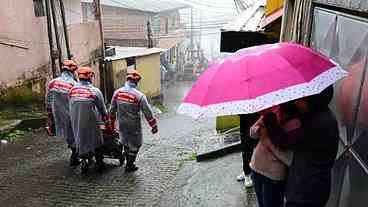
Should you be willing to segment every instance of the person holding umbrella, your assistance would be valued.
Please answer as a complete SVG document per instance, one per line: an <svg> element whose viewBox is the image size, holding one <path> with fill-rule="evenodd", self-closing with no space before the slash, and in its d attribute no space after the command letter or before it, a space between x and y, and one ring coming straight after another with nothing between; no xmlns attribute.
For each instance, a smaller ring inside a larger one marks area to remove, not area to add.
<svg viewBox="0 0 368 207"><path fill-rule="evenodd" d="M199 78L193 86L178 109L178 113L190 115L196 119L228 115L256 113L274 106L296 100L296 105L300 114L301 129L308 130L303 137L298 129L285 132L283 126L268 118L264 123L265 134L276 143L284 145L280 140L286 140L285 147L294 145L293 141L300 139L291 149L295 154L291 164L286 186L287 207L300 206L314 206L319 207L326 203L329 193L330 174L334 158L338 132L335 119L328 108L329 99L316 101L316 97L325 89L349 74L336 63L311 49L295 43L277 43L252 47L240 50L216 64L212 64ZM319 185L323 186L315 192L314 191ZM310 178L314 174L318 175L314 178ZM327 150L328 144L332 147Z"/></svg>
<svg viewBox="0 0 368 207"><path fill-rule="evenodd" d="M258 202L260 207L282 207L284 204L285 182L287 175L288 168L291 164L293 152L289 150L285 150L285 146L289 143L287 138L273 135L280 135L274 131L282 130L288 132L297 131L301 128L301 123L296 113L292 113L297 110L290 110L291 104L286 103L280 106L273 107L269 109L258 112L262 115L255 124L250 129L250 137L260 140L253 153L250 165L252 171L251 175L254 185Z"/></svg>
<svg viewBox="0 0 368 207"><path fill-rule="evenodd" d="M316 95L296 100L295 104L301 114L302 126L302 132L295 136L297 142L288 148L294 151L294 156L292 164L289 169L286 188L286 207L324 207L329 199L331 182L331 172L337 155L339 135L337 120L329 108L328 105L333 96L333 88L331 85L321 93Z"/></svg>

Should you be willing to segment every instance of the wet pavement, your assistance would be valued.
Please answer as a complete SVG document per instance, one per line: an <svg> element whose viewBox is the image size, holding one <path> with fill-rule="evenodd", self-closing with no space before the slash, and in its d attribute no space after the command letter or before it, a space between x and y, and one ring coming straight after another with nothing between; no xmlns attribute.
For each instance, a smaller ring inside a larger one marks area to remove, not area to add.
<svg viewBox="0 0 368 207"><path fill-rule="evenodd" d="M242 183L235 182L235 178L241 171L241 158L239 152L219 159L199 163L194 160L195 151L204 143L207 138L213 136L215 132L215 121L211 120L196 122L189 117L176 115L175 110L184 95L190 88L191 82L179 82L168 87L164 87L165 105L169 108L169 112L157 115L160 132L155 135L150 135L148 126L144 123L144 144L138 156L137 164L140 168L137 172L129 174L124 173L124 169L120 167L112 167L100 174L93 171L86 175L80 175L80 167L74 168L69 167L68 159L71 154L61 140L49 137L42 131L33 132L11 144L0 145L0 206L189 206L237 206L253 207L255 198L254 193L251 189L247 192ZM117 160L106 160L113 165Z"/></svg>

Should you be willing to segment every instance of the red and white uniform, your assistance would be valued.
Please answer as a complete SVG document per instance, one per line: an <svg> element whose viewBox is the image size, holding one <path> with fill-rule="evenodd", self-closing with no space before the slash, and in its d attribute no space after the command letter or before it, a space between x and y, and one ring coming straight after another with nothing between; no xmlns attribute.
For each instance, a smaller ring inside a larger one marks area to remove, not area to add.
<svg viewBox="0 0 368 207"><path fill-rule="evenodd" d="M125 85L119 89L115 91L111 103L110 114L114 114L117 113L117 117L120 135L120 139L124 146L130 147L128 148L133 151L138 151L142 144L142 135L141 116L141 112L142 112L149 125L153 128L157 127L157 123L154 117L150 106L145 95L136 88L136 84L131 82L127 81Z"/></svg>
<svg viewBox="0 0 368 207"><path fill-rule="evenodd" d="M103 96L100 90L87 81L80 81L71 89L69 94L70 98L70 112L73 130L75 136L76 144L79 154L82 155L88 153L95 152L96 149L104 144L102 134L100 127L102 120L107 118L107 112Z"/></svg>
<svg viewBox="0 0 368 207"><path fill-rule="evenodd" d="M64 138L70 147L74 147L75 142L69 113L69 92L72 87L77 83L74 79L73 73L69 71L64 71L61 76L50 81L48 85L47 99L46 102L48 110L52 112L54 118L55 124L56 136Z"/></svg>

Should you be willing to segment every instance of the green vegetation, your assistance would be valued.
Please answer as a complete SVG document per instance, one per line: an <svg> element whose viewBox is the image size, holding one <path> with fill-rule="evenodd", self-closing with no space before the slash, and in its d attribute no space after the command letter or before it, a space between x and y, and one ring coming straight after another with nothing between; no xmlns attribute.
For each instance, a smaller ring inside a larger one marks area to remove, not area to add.
<svg viewBox="0 0 368 207"><path fill-rule="evenodd" d="M29 128L25 130L15 130L9 133L5 134L1 136L1 139L4 139L10 141L14 141L18 139L20 137L24 136L27 132L31 132L33 130Z"/></svg>
<svg viewBox="0 0 368 207"><path fill-rule="evenodd" d="M158 102L154 102L153 105L154 106L159 109L162 113L164 113L168 112L168 111L167 107L163 105L163 104Z"/></svg>
<svg viewBox="0 0 368 207"><path fill-rule="evenodd" d="M30 81L25 81L22 85L15 87L8 88L0 90L0 106L4 106L21 107L28 106L34 104L41 104L44 100L45 95L44 92L46 91L45 87L46 83L45 80L28 80Z"/></svg>
<svg viewBox="0 0 368 207"><path fill-rule="evenodd" d="M178 166L179 170L183 166L185 162L191 161L195 161L196 159L197 153L194 151L191 152L185 151L178 154L178 156L182 158L177 161Z"/></svg>

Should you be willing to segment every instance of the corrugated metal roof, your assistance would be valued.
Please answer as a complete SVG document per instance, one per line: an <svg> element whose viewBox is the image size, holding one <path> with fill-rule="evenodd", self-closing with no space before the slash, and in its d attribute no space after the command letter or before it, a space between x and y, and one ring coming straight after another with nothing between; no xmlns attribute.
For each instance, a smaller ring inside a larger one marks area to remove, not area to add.
<svg viewBox="0 0 368 207"><path fill-rule="evenodd" d="M313 0L313 2L330 5L340 7L358 11L368 12L368 1L366 0Z"/></svg>
<svg viewBox="0 0 368 207"><path fill-rule="evenodd" d="M161 52L165 51L165 49L157 48L152 48L134 47L127 47L113 46L111 47L115 48L116 54L115 56L107 57L105 58L108 60L116 60L123 59L131 57L137 57L149 55L157 53L161 53Z"/></svg>
<svg viewBox="0 0 368 207"><path fill-rule="evenodd" d="M172 10L191 7L189 6L191 5L181 3L174 0L101 0L101 4L103 5L117 7L125 8L135 10L145 11L149 12L158 13L170 10ZM94 1L92 0L81 0L84 2L88 3L92 3Z"/></svg>
<svg viewBox="0 0 368 207"><path fill-rule="evenodd" d="M261 29L262 25L262 20L264 19L265 15L265 10L264 1L260 1L256 3L255 3L250 7L246 10L241 13L237 17L222 28L223 31L256 31Z"/></svg>

